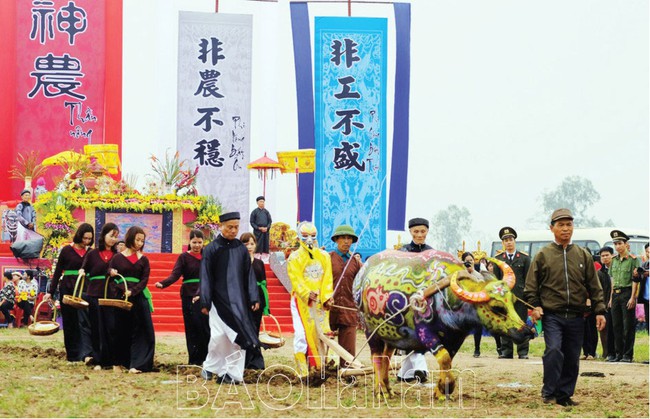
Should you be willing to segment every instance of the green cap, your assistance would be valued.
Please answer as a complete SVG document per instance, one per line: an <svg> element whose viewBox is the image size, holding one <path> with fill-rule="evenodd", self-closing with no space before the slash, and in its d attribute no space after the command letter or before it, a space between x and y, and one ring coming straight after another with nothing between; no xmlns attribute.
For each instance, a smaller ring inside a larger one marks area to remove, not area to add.
<svg viewBox="0 0 650 419"><path fill-rule="evenodd" d="M355 243L359 240L354 230L351 226L347 225L341 225L336 228L336 229L334 233L331 237L332 241L336 242L336 238L340 236L346 236L344 235L351 236L353 239L353 243Z"/></svg>

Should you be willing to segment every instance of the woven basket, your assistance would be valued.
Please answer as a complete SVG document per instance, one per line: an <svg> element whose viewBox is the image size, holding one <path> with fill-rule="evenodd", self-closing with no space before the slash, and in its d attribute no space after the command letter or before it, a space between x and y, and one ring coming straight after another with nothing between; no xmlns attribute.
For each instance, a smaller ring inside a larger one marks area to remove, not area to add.
<svg viewBox="0 0 650 419"><path fill-rule="evenodd" d="M84 280L85 275L80 273L77 278L74 289L72 295L64 295L62 299L62 303L68 305L77 309L85 309L89 307L89 303L82 299L81 296L83 288ZM77 289L79 291L77 294Z"/></svg>
<svg viewBox="0 0 650 419"><path fill-rule="evenodd" d="M269 314L268 316L263 316L261 324L262 329L259 334L259 338L260 342L270 348L277 348L281 347L285 344L285 340L282 334L280 325L277 319L273 315ZM275 323L277 327L278 331L267 331L264 319L266 317L271 318Z"/></svg>
<svg viewBox="0 0 650 419"><path fill-rule="evenodd" d="M83 309L88 308L89 304L89 303L79 297L70 295L64 295L62 301L62 303L73 307L79 309Z"/></svg>
<svg viewBox="0 0 650 419"><path fill-rule="evenodd" d="M28 326L28 332L32 335L41 336L50 335L55 333L59 331L60 326L58 322L52 321L39 321L35 322ZM42 300L36 307L34 313L37 314L40 307L46 300ZM54 307L53 314L53 319L57 318L56 317L56 307Z"/></svg>
<svg viewBox="0 0 650 419"><path fill-rule="evenodd" d="M125 292L125 299L113 299L107 298L108 279L107 281L106 279L104 298L97 299L100 306L104 306L115 307L123 310L130 311L133 305L132 303L128 301L128 297ZM124 281L125 286L125 290L128 290L128 283L121 274L117 274L117 276L121 277Z"/></svg>

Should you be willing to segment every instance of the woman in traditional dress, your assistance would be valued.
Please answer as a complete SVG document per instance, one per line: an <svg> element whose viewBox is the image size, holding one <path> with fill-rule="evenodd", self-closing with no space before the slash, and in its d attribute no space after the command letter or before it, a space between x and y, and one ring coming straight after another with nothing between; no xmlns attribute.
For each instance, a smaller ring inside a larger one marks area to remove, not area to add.
<svg viewBox="0 0 650 419"><path fill-rule="evenodd" d="M150 271L150 266L148 258L142 254L146 235L142 228L133 225L125 234L125 241L126 249L112 258L109 264L109 274L115 282L118 295L122 297L126 296L133 305L130 311L123 311L116 318L119 329L117 345L121 346L120 350L128 350L129 354L128 361L123 365L129 369L129 373L150 372L153 368L153 361L155 349L155 337L151 314L153 307L151 300L151 294L147 288Z"/></svg>
<svg viewBox="0 0 650 419"><path fill-rule="evenodd" d="M258 287L260 306L258 310L251 312L254 324L259 333L262 317L264 315L269 315L268 291L266 284L266 276L263 261L254 257L257 246L256 238L252 233L246 232L241 235L240 240L246 247L251 258L252 268L254 272ZM246 351L246 357L245 368L262 370L265 368L264 363L264 359L261 352L261 348L258 347L254 349Z"/></svg>
<svg viewBox="0 0 650 419"><path fill-rule="evenodd" d="M192 365L202 365L206 357L210 333L208 317L201 313L200 306L196 303L200 280L199 281L204 235L199 229L190 231L188 251L179 256L170 275L166 279L155 284L156 288L165 288L173 284L182 276L183 280L180 291L187 349L189 358L188 363Z"/></svg>
<svg viewBox="0 0 650 419"><path fill-rule="evenodd" d="M102 366L114 366L113 358L115 354L114 337L115 324L114 319L114 308L108 306L100 307L97 301L101 298L112 298L113 294L105 296L109 263L115 254L114 247L118 239L119 230L116 224L108 222L104 225L98 239L98 247L90 251L84 260L82 267L79 272L86 275L85 278L88 283L86 295L89 303L89 314L91 329L92 355L96 370L101 370Z"/></svg>
<svg viewBox="0 0 650 419"><path fill-rule="evenodd" d="M51 294L58 290L61 303L61 314L63 323L64 341L67 360L72 362L83 361L87 363L92 362L92 350L90 322L87 310L75 308L63 303L63 295L72 295L79 272L89 248L94 240L94 229L89 223L82 223L75 232L72 245L67 245L61 249L51 283L49 292L44 295L45 300L51 299Z"/></svg>

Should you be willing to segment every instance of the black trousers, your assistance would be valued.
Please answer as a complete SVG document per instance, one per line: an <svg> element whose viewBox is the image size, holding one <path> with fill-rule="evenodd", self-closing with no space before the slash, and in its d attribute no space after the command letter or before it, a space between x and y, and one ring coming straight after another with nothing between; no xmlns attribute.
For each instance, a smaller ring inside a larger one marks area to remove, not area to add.
<svg viewBox="0 0 650 419"><path fill-rule="evenodd" d="M28 301L29 300L24 300L16 304L23 310L22 328L23 327L27 327L29 324L30 316L31 316L34 309L34 305L33 303Z"/></svg>
<svg viewBox="0 0 650 419"><path fill-rule="evenodd" d="M544 331L545 349L543 357L543 378L542 397L555 397L559 399L571 397L574 393L579 371L579 360L584 330L584 318L581 316L568 319L548 312L542 318L542 326Z"/></svg>
<svg viewBox="0 0 650 419"><path fill-rule="evenodd" d="M603 344L603 357L612 356L616 356L615 344L615 340L613 328L613 322L610 309L605 313L606 323L605 330L601 332L601 344ZM603 332L606 338L603 341ZM606 343L606 348L604 346Z"/></svg>
<svg viewBox="0 0 650 419"><path fill-rule="evenodd" d="M87 309L77 309L61 302L61 315L63 324L64 342L67 360L72 362L83 361L84 358L92 355L92 346L91 329L89 315ZM82 296L87 302L87 296Z"/></svg>
<svg viewBox="0 0 650 419"><path fill-rule="evenodd" d="M596 357L596 350L598 342L598 332L596 322L596 314L592 312L585 318L584 327L584 333L582 347L584 356L590 356Z"/></svg>
<svg viewBox="0 0 650 419"><path fill-rule="evenodd" d="M261 347L256 347L254 348L250 348L246 350L245 365L245 369L252 369L261 370L265 369L264 359L261 351ZM258 330L258 335L261 325L261 321L263 314L263 309L259 309L251 313L251 316L253 320L254 327Z"/></svg>
<svg viewBox="0 0 650 419"><path fill-rule="evenodd" d="M89 306L88 310L91 329L92 356L96 364L104 366L109 366L116 365L115 359L116 351L116 335L115 312L116 308L107 306L99 306L98 301L98 297L88 297Z"/></svg>
<svg viewBox="0 0 650 419"><path fill-rule="evenodd" d="M155 350L155 335L151 315L150 307L147 300L141 293L129 299L134 305L130 311L131 325L129 347L130 347L129 368L134 368L143 372L148 372L153 370L153 361Z"/></svg>
<svg viewBox="0 0 650 419"><path fill-rule="evenodd" d="M474 352L476 353L480 353L480 346L483 330L483 326L479 326L475 328L474 328L473 332L474 338Z"/></svg>
<svg viewBox="0 0 650 419"><path fill-rule="evenodd" d="M621 289L621 293L614 292L612 300L612 308L611 308L616 356L633 359L634 346L636 326L635 308L628 310L626 305L631 297L631 287Z"/></svg>
<svg viewBox="0 0 650 419"><path fill-rule="evenodd" d="M192 303L192 296L181 296L183 316L187 349L188 353L188 363L191 365L202 365L207 355L208 342L210 338L209 317L201 313L199 303Z"/></svg>
<svg viewBox="0 0 650 419"><path fill-rule="evenodd" d="M256 239L257 245L256 249L256 253L269 253L270 235L269 231L264 233L258 230L254 230L254 235Z"/></svg>
<svg viewBox="0 0 650 419"><path fill-rule="evenodd" d="M3 315L5 320L5 323L9 324L13 324L14 318L10 313L10 312L14 307L14 303L8 302L10 301L6 301L0 305L0 311Z"/></svg>

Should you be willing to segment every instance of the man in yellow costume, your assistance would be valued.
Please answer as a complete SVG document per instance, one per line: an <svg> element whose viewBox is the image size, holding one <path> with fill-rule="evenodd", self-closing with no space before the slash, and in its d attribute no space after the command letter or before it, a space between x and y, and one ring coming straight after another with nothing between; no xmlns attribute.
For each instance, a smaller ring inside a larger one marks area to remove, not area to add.
<svg viewBox="0 0 650 419"><path fill-rule="evenodd" d="M321 346L316 323L317 321L322 332L326 334L330 332L329 321L329 310L333 293L333 285L331 261L328 253L318 248L316 239L317 231L316 227L310 222L301 222L298 226L298 236L300 240L300 247L289 256L287 264L288 275L292 285L292 296L290 305L294 330L294 353L298 374L302 377L308 376L310 365L320 369L322 364L321 360L325 355Z"/></svg>

